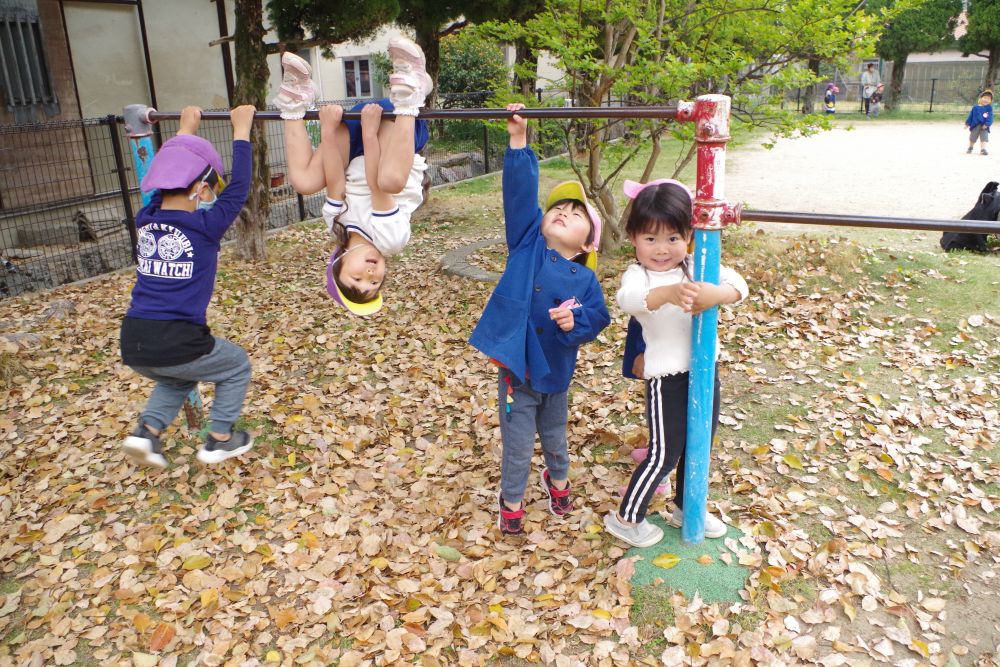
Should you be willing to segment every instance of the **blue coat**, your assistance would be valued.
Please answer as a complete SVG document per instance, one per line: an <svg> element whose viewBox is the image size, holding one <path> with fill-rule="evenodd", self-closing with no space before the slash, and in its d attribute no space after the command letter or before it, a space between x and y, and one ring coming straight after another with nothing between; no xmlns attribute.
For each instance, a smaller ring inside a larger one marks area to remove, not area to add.
<svg viewBox="0 0 1000 667"><path fill-rule="evenodd" d="M515 149L508 148L505 154L503 174L503 197L508 257L505 270L470 338L471 345L508 367L519 380L529 379L533 389L546 394L567 391L574 370L579 346L593 340L611 322L603 293L595 275L589 268L563 258L558 252L548 249L541 231L542 212L538 201L538 160L531 148ZM574 296L583 307L574 309L574 329L564 333L550 317L548 311Z"/></svg>
<svg viewBox="0 0 1000 667"><path fill-rule="evenodd" d="M968 127L973 128L982 125L988 128L991 127L993 118L993 110L992 105L976 105L972 107L965 123Z"/></svg>
<svg viewBox="0 0 1000 667"><path fill-rule="evenodd" d="M645 343L642 333L642 328L638 320L634 316L629 318L624 348L622 370L623 376L630 379L640 379L632 372L632 368L637 357L645 352Z"/></svg>

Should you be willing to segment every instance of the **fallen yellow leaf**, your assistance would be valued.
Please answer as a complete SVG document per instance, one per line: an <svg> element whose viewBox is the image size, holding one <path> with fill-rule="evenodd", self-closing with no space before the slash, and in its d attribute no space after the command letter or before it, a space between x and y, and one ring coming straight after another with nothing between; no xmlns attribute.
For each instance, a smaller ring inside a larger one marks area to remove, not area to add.
<svg viewBox="0 0 1000 667"><path fill-rule="evenodd" d="M182 567L186 570L199 570L206 567L212 563L212 559L210 556L203 554L195 554L187 557L183 562Z"/></svg>
<svg viewBox="0 0 1000 667"><path fill-rule="evenodd" d="M653 559L652 564L660 568L669 569L674 567L682 560L676 554L670 553L663 553Z"/></svg>

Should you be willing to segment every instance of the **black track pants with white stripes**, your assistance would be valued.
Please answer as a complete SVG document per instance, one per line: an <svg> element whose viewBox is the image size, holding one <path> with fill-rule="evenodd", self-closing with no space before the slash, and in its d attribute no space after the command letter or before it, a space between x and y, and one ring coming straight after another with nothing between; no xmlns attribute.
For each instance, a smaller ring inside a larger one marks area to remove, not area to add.
<svg viewBox="0 0 1000 667"><path fill-rule="evenodd" d="M682 507L684 485L683 481L684 455L686 442L689 372L646 380L646 414L649 431L648 456L634 471L620 507L620 515L628 522L639 522L643 520L658 484L677 467L678 471L674 501L678 507ZM718 423L720 398L720 384L716 368L713 403L712 434L713 442Z"/></svg>

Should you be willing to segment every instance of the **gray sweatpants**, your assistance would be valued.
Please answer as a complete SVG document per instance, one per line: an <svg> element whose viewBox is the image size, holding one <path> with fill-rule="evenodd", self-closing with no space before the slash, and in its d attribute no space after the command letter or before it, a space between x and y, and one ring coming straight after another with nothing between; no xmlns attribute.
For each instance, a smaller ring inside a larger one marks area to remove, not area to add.
<svg viewBox="0 0 1000 667"><path fill-rule="evenodd" d="M501 491L504 501L513 504L520 503L523 499L528 481L537 433L541 441L543 456L551 479L567 479L569 467L569 458L566 434L568 406L567 401L567 392L553 393L541 393L532 389L529 382L521 383L507 368L501 368L499 376L499 398L498 407L502 444ZM507 401L509 386L511 390L512 403Z"/></svg>
<svg viewBox="0 0 1000 667"><path fill-rule="evenodd" d="M141 421L160 430L167 427L176 416L189 392L197 387L199 382L210 382L215 384L215 397L212 405L210 431L220 433L228 433L241 413L243 403L251 377L251 367L248 356L243 348L226 340L216 337L212 352L188 363L163 367L130 367L136 372L155 381L156 385L141 415Z"/></svg>

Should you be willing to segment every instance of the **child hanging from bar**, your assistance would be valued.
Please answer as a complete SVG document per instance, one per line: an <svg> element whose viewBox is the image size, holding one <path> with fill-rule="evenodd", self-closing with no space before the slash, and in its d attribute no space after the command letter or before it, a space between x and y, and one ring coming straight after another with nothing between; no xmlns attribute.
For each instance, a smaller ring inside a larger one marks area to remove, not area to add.
<svg viewBox="0 0 1000 667"><path fill-rule="evenodd" d="M124 451L141 464L163 468L169 465L160 445L163 432L175 418L189 392L204 381L216 384L210 426L196 458L204 464L214 464L250 451L254 438L249 432L232 429L241 412L252 373L247 352L238 345L210 334L205 312L213 294L221 239L243 208L250 188L252 159L249 139L255 108L248 105L231 110L233 133L232 179L224 190L222 159L209 140L196 136L202 113L196 106L182 109L178 134L164 143L141 182L142 191L155 191L149 203L135 216L138 231L136 281L120 332L121 361L156 384L133 432L123 443Z"/></svg>
<svg viewBox="0 0 1000 667"><path fill-rule="evenodd" d="M393 38L388 45L393 65L389 98L351 108L362 113L362 121L342 121L343 108L329 104L320 109L321 147L315 153L302 116L314 104L317 93L308 62L288 52L283 54L284 79L275 101L285 122L285 147L291 185L300 194L312 194L326 187L326 199L322 213L336 246L328 261L326 285L331 297L353 315L366 316L376 313L384 305L381 293L387 271L385 259L402 251L410 237L410 217L423 201L423 176L428 165L418 153L426 143L429 135L426 121L416 118L432 87L421 48L406 38ZM382 117L383 111L395 112L395 121Z"/></svg>
<svg viewBox="0 0 1000 667"><path fill-rule="evenodd" d="M527 144L527 120L515 114L506 122L510 140L504 159L503 184L504 220L508 253L506 267L469 341L499 367L498 406L502 446L498 522L501 535L517 535L524 532L524 501L537 434L540 440L545 464L539 479L552 515L565 516L572 511L567 435L568 393L580 346L595 339L610 322L604 296L594 271L601 230L600 216L587 201L582 184L572 181L559 184L549 193L544 213L538 202L539 173L537 156ZM524 106L514 103L506 108L516 112Z"/></svg>
<svg viewBox="0 0 1000 667"><path fill-rule="evenodd" d="M629 370L640 370L646 380L646 413L650 436L647 455L635 469L618 511L609 512L605 519L605 528L612 535L633 546L648 547L662 540L664 531L644 518L658 484L680 463L674 499L676 507L669 519L671 526L680 527L683 522L683 470L686 439L692 316L717 305L738 303L747 296L748 290L745 280L730 268L722 267L720 285L692 281L688 245L692 237L692 195L684 185L671 179L660 179L644 185L630 181L625 181L625 193L633 202L625 230L634 246L637 262L626 269L617 298L619 306L640 323L644 347L641 369L630 366ZM717 538L726 534L726 525L719 519L708 513L705 525L706 537ZM712 437L718 422L720 383L716 373L713 403ZM633 340L626 348L632 358L642 347ZM639 332L630 328L632 337Z"/></svg>

